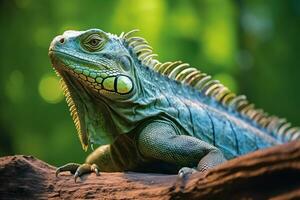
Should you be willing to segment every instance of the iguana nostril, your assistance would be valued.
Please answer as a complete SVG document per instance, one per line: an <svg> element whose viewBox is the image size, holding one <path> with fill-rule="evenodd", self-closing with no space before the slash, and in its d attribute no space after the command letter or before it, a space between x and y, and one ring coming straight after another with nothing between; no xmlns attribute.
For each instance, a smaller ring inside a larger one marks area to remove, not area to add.
<svg viewBox="0 0 300 200"><path fill-rule="evenodd" d="M62 38L58 41L62 44L64 44L65 40L66 39Z"/></svg>

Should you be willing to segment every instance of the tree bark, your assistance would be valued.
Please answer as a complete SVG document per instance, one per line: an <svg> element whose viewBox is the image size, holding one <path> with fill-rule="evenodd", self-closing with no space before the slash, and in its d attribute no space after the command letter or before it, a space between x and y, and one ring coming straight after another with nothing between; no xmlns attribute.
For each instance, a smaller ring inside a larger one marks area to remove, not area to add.
<svg viewBox="0 0 300 200"><path fill-rule="evenodd" d="M31 156L18 155L14 156L9 156L0 158L0 199L300 199L300 142L298 141L255 152L227 162L219 166L204 173L197 173L190 176L188 180L179 180L176 175L171 175L140 173L129 172L123 173L103 173L99 176L92 174L85 175L79 179L76 184L72 175L66 172L61 174L57 177L55 175L55 167L49 165Z"/></svg>

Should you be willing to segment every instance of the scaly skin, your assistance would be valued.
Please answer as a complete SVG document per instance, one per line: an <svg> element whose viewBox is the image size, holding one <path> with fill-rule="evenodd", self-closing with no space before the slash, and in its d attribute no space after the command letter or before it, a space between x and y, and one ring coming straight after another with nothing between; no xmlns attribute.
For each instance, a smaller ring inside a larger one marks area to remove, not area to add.
<svg viewBox="0 0 300 200"><path fill-rule="evenodd" d="M141 38L129 37L130 33L118 37L98 29L93 29L85 31L67 31L62 35L55 38L50 45L49 54L54 68L62 78L67 101L83 147L86 151L89 144L96 144L101 145L88 156L85 163L81 165L73 163L58 168L57 174L63 171L70 171L75 174L75 179L85 173L94 172L98 175L100 171L112 172L119 171L133 171L175 173L179 171L179 175L183 176L196 171L204 171L235 157L260 149L283 143L286 140L298 139L300 133L297 128L283 127L287 125L280 122L279 118L269 117L254 109L238 96L233 98L222 85L212 82L204 82L208 77L180 62L160 64L153 56L147 43Z"/></svg>

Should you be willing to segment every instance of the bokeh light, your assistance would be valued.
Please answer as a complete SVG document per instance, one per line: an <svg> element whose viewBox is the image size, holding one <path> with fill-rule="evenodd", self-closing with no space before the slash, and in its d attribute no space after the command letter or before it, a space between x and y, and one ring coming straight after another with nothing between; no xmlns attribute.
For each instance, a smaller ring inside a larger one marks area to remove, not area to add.
<svg viewBox="0 0 300 200"><path fill-rule="evenodd" d="M51 74L45 74L41 79L39 83L39 87L38 88L40 96L47 102L50 103L54 103L54 104L59 102L63 99L63 95L60 87L59 80L55 75Z"/></svg>

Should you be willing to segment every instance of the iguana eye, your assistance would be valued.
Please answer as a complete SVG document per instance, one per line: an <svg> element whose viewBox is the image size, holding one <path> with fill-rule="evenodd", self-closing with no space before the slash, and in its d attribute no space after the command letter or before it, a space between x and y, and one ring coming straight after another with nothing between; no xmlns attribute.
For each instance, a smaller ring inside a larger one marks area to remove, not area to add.
<svg viewBox="0 0 300 200"><path fill-rule="evenodd" d="M104 43L104 39L98 34L93 34L89 36L84 40L83 45L86 50L94 52L92 51L95 51L100 50Z"/></svg>
<svg viewBox="0 0 300 200"><path fill-rule="evenodd" d="M90 45L95 47L98 46L101 41L102 40L94 38L92 39L88 42Z"/></svg>

